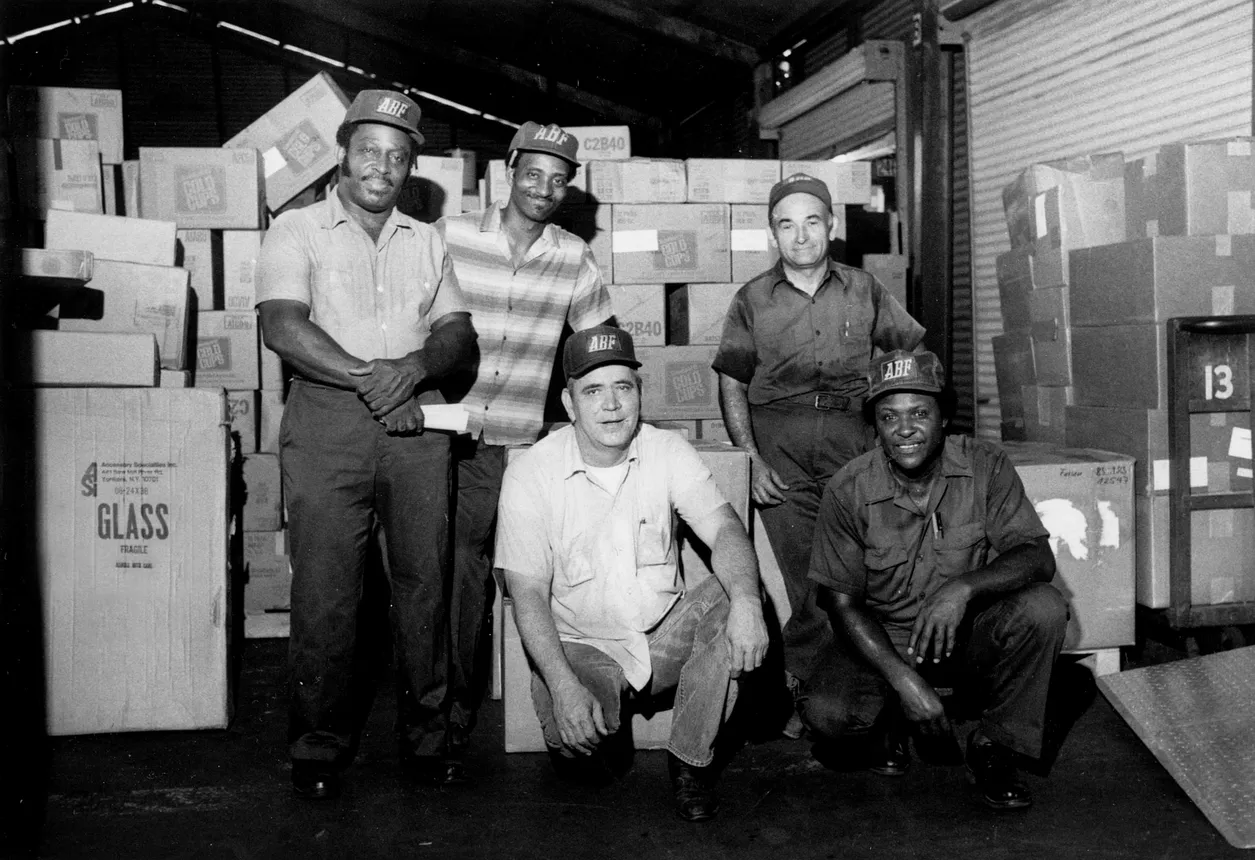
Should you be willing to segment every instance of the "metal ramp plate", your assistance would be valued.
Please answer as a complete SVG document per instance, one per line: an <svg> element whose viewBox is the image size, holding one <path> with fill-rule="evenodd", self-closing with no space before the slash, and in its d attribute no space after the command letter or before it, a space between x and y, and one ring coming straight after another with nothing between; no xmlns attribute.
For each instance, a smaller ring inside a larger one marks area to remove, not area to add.
<svg viewBox="0 0 1255 860"><path fill-rule="evenodd" d="M1255 646L1109 675L1097 680L1108 700L1227 841L1237 848L1255 848Z"/></svg>

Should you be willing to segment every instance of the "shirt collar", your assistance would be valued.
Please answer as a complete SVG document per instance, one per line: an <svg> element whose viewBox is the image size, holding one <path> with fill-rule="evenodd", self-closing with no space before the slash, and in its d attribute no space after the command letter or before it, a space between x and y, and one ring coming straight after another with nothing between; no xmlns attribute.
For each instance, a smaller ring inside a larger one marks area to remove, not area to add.
<svg viewBox="0 0 1255 860"><path fill-rule="evenodd" d="M830 279L835 280L843 289L848 285L844 274L841 270L830 258L828 264L828 272L816 293L823 289ZM784 271L783 260L778 258L771 270L774 276L772 282L772 293L781 284L791 285Z"/></svg>
<svg viewBox="0 0 1255 860"><path fill-rule="evenodd" d="M330 188L327 193L326 229L332 229L351 220L339 196L338 185ZM387 219L380 233L381 237L390 236L393 230L397 228L411 229L411 219L394 206Z"/></svg>
<svg viewBox="0 0 1255 860"><path fill-rule="evenodd" d="M562 456L564 480L587 471L587 465L584 461L578 446L574 425L569 425ZM627 461L631 462L639 460L640 450L641 426L638 422L638 428L629 446Z"/></svg>
<svg viewBox="0 0 1255 860"><path fill-rule="evenodd" d="M888 456L877 441L875 465L868 485L866 503L871 504L892 500L901 492L900 485L893 477ZM943 444L941 470L941 477L973 477L974 473L970 453L952 437L947 436Z"/></svg>

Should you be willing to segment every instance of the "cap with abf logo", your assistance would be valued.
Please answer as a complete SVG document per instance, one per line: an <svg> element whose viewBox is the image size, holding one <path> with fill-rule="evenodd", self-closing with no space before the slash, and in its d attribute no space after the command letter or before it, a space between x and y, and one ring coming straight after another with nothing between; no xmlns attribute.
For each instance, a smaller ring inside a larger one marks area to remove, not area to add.
<svg viewBox="0 0 1255 860"><path fill-rule="evenodd" d="M409 134L420 147L425 141L424 136L418 131L418 127L421 111L418 105L409 97L399 92L384 90L364 90L359 92L347 111L344 122L350 123L373 122L392 126Z"/></svg>
<svg viewBox="0 0 1255 860"><path fill-rule="evenodd" d="M563 355L563 370L568 379L581 376L594 368L608 364L620 364L639 369L641 363L636 359L632 337L626 331L612 326L598 326L576 332L567 340Z"/></svg>
<svg viewBox="0 0 1255 860"><path fill-rule="evenodd" d="M530 151L552 155L566 161L577 169L580 165L576 158L579 140L556 124L541 125L530 120L521 126L512 139L507 154L507 164L513 167L516 151Z"/></svg>
<svg viewBox="0 0 1255 860"><path fill-rule="evenodd" d="M872 400L884 394L896 391L911 391L938 394L944 389L945 373L940 361L934 353L924 350L913 352L905 350L895 350L877 358L872 362L869 373L870 387L866 399Z"/></svg>

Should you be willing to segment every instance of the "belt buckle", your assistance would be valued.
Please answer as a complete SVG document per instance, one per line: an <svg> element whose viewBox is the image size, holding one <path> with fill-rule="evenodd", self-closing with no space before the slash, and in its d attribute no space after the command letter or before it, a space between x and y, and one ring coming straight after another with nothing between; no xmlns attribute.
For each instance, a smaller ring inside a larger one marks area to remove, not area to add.
<svg viewBox="0 0 1255 860"><path fill-rule="evenodd" d="M825 411L829 411L833 410L844 411L848 410L849 402L849 397L828 393L816 393L814 403L814 408Z"/></svg>

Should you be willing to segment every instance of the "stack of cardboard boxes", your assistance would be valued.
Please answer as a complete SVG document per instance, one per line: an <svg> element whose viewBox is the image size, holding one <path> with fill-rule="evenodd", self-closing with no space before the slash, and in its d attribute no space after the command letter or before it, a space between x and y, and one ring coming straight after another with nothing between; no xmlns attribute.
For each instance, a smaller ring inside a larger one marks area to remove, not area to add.
<svg viewBox="0 0 1255 860"><path fill-rule="evenodd" d="M1153 157L1127 163L1116 154L1032 167L1003 192L1013 249L997 261L1006 334L994 341L1004 438L1030 438L1119 452L1136 458L1137 602L1154 609L1168 606L1168 449L1166 320L1180 316L1219 316L1255 313L1255 213L1252 209L1255 170L1250 138L1166 144ZM1255 517L1249 512L1227 510L1195 514L1192 592L1198 605L1255 599L1255 578L1233 575L1255 551ZM1190 455L1196 493L1250 490L1249 414L1243 412L1194 415Z"/></svg>

